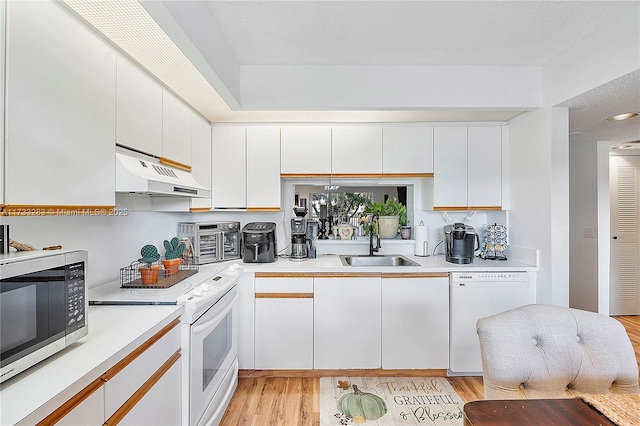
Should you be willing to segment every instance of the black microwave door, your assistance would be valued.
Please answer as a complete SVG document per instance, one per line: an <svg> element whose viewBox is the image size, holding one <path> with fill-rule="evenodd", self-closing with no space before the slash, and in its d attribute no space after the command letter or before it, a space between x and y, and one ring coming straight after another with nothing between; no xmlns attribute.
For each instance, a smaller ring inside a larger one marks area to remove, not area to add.
<svg viewBox="0 0 640 426"><path fill-rule="evenodd" d="M65 272L64 267L59 267L0 280L0 338L1 358L0 365L4 366L25 355L41 348L52 342L65 336L66 317Z"/></svg>

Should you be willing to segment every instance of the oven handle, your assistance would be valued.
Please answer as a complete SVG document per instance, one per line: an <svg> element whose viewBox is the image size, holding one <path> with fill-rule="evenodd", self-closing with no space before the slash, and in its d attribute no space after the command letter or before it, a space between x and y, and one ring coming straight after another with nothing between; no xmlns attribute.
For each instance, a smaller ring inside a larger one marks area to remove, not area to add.
<svg viewBox="0 0 640 426"><path fill-rule="evenodd" d="M211 329L218 325L219 322L230 312L237 297L237 292L227 307L219 314L212 319L202 324L192 327L192 335L195 335L207 330Z"/></svg>

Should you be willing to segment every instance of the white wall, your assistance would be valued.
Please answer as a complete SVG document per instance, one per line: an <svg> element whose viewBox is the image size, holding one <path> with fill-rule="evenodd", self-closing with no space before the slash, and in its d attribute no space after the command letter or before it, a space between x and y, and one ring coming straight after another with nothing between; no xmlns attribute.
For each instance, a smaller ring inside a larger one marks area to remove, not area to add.
<svg viewBox="0 0 640 426"><path fill-rule="evenodd" d="M513 110L529 110L542 106L542 68L529 66L367 66L342 65L320 66L299 65L291 66L263 65L241 66L242 96L241 104L243 109L253 110L298 109L368 109L411 108L426 109L459 108Z"/></svg>
<svg viewBox="0 0 640 426"><path fill-rule="evenodd" d="M570 143L570 272L569 305L575 308L597 312L598 308L598 242L597 238L598 230L597 157L597 142L588 142L586 143ZM593 234L590 238L586 234L588 230L592 230Z"/></svg>
<svg viewBox="0 0 640 426"><path fill-rule="evenodd" d="M130 212L125 216L54 216L32 217L2 217L2 224L10 224L10 235L11 239L34 246L38 249L53 245L62 245L63 249L81 249L89 251L89 263L88 282L91 287L110 281L119 279L119 270L139 258L142 245L153 244L157 246L160 254L164 253L163 240L177 236L177 224L181 221L222 221L229 220L240 221L242 226L251 221L274 221L281 230L283 212L268 213L224 212L199 213L195 214L186 213L146 212ZM278 249L284 249L286 240L281 236L278 241Z"/></svg>
<svg viewBox="0 0 640 426"><path fill-rule="evenodd" d="M510 194L511 200L509 240L512 245L540 250L540 269L538 275L538 302L564 306L569 306L569 224L568 113L567 108L542 108L535 111L524 113L510 120L510 148L509 159L511 183Z"/></svg>

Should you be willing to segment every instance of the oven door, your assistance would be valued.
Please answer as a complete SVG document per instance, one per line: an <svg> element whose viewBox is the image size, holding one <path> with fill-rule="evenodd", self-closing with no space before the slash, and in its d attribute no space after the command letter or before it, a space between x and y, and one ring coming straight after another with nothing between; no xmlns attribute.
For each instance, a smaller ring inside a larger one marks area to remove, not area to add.
<svg viewBox="0 0 640 426"><path fill-rule="evenodd" d="M0 340L1 354L0 367L2 382L28 366L65 347L65 336L67 312L65 265L65 255L57 255L30 261L18 262L2 266L2 276L0 280Z"/></svg>
<svg viewBox="0 0 640 426"><path fill-rule="evenodd" d="M196 321L191 327L190 372L189 424L193 425L207 422L209 420L201 417L223 382L227 371L237 357L238 323L237 294L237 286L234 286L224 297L217 302Z"/></svg>
<svg viewBox="0 0 640 426"><path fill-rule="evenodd" d="M213 262L223 259L222 240L222 232L218 231L199 231L196 236L196 244L198 248L198 252L197 255L201 264L206 263Z"/></svg>
<svg viewBox="0 0 640 426"><path fill-rule="evenodd" d="M225 260L236 259L240 258L240 233L239 229L234 231L225 231L223 234L223 243L224 247L223 258Z"/></svg>

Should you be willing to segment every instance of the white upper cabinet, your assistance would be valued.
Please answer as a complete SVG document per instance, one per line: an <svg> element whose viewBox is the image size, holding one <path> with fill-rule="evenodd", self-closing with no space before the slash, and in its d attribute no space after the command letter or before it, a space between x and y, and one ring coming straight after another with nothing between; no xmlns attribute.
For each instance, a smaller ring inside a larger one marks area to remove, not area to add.
<svg viewBox="0 0 640 426"><path fill-rule="evenodd" d="M163 118L162 103L163 90L161 85L139 67L121 55L117 59L117 94L116 143L159 157L163 156L162 122Z"/></svg>
<svg viewBox="0 0 640 426"><path fill-rule="evenodd" d="M320 176L330 177L331 172L331 127L327 126L282 126L281 131L281 175Z"/></svg>
<svg viewBox="0 0 640 426"><path fill-rule="evenodd" d="M434 127L434 207L467 207L467 127Z"/></svg>
<svg viewBox="0 0 640 426"><path fill-rule="evenodd" d="M475 207L496 207L502 205L502 126L478 126L468 128L468 183L467 190L468 206Z"/></svg>
<svg viewBox="0 0 640 426"><path fill-rule="evenodd" d="M281 203L280 162L280 128L272 126L252 126L247 128L246 138L246 177L247 181L246 204L247 208L276 210L280 210Z"/></svg>
<svg viewBox="0 0 640 426"><path fill-rule="evenodd" d="M214 126L212 137L212 208L246 208L246 128L242 126Z"/></svg>
<svg viewBox="0 0 640 426"><path fill-rule="evenodd" d="M207 188L211 188L212 162L212 158L211 154L212 150L212 129L210 123L205 119L194 113L192 115L192 127L191 131L192 155L191 163L192 169L192 175L199 184ZM210 209L211 205L211 198L193 198L191 201L191 209Z"/></svg>
<svg viewBox="0 0 640 426"><path fill-rule="evenodd" d="M5 137L4 102L0 102L0 164L4 165L4 149ZM0 82L5 82L5 37L0 37ZM4 204L4 173L0 171L0 208L2 208ZM5 8L0 6L0 34L5 34ZM5 99L5 85L0 83L0 99Z"/></svg>
<svg viewBox="0 0 640 426"><path fill-rule="evenodd" d="M192 157L191 136L191 122L192 112L189 107L169 91L163 89L162 112L162 157L167 160L179 163L185 166L190 166Z"/></svg>
<svg viewBox="0 0 640 426"><path fill-rule="evenodd" d="M7 69L6 102L5 199L7 205L115 206L116 52L91 31L63 6L56 2L6 2L7 12L6 63Z"/></svg>
<svg viewBox="0 0 640 426"><path fill-rule="evenodd" d="M428 177L433 175L433 135L434 129L430 126L385 126L383 129L383 175L411 175Z"/></svg>
<svg viewBox="0 0 640 426"><path fill-rule="evenodd" d="M332 176L369 175L382 175L382 127L374 125L346 125L344 126L333 126L332 131L331 158L331 170Z"/></svg>

